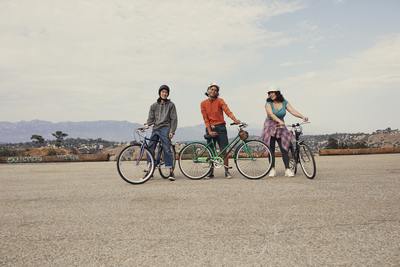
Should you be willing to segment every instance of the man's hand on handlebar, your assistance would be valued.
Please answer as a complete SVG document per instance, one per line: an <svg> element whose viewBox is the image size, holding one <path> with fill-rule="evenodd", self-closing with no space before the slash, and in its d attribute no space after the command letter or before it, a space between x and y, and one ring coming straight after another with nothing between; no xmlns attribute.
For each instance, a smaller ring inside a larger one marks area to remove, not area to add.
<svg viewBox="0 0 400 267"><path fill-rule="evenodd" d="M148 129L148 128L154 124L155 124L155 122L151 122L153 123L146 124L139 129L143 130Z"/></svg>
<svg viewBox="0 0 400 267"><path fill-rule="evenodd" d="M235 118L234 120L233 120L235 124L240 124L241 121Z"/></svg>
<svg viewBox="0 0 400 267"><path fill-rule="evenodd" d="M212 138L215 138L217 136L217 132L211 131L213 132L208 133L210 134Z"/></svg>

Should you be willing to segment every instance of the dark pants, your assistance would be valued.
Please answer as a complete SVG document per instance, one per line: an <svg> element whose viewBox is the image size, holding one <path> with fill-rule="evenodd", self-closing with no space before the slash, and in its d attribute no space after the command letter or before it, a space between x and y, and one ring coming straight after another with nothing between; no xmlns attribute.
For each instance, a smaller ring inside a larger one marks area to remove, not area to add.
<svg viewBox="0 0 400 267"><path fill-rule="evenodd" d="M289 160L288 151L284 150L282 147L281 138L278 138L278 139L272 136L271 135L270 146L272 154L272 167L275 167L275 153L274 155L275 147L275 141L279 143L278 144L280 148L282 154L282 158L285 166L285 169L288 169L289 167Z"/></svg>
<svg viewBox="0 0 400 267"><path fill-rule="evenodd" d="M218 143L219 146L221 151L224 148L229 144L228 140L227 131L225 124L221 124L217 125L212 125L211 128L212 131L217 133L217 135L215 138L211 138L214 140L214 145ZM208 145L211 141L211 139L207 139L207 143ZM206 127L205 131L208 135L208 131ZM212 144L211 146L210 144L210 148L213 148Z"/></svg>

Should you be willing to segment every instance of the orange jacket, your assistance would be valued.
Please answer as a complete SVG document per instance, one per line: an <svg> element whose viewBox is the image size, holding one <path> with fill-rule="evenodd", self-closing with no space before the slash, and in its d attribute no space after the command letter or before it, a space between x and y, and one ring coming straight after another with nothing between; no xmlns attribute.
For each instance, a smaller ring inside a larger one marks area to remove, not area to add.
<svg viewBox="0 0 400 267"><path fill-rule="evenodd" d="M233 114L229 109L227 105L224 101L224 100L220 98L217 98L211 101L207 99L201 102L201 111L206 127L213 125L223 124L222 123L226 124L222 111L224 111L227 116L232 119L235 118Z"/></svg>

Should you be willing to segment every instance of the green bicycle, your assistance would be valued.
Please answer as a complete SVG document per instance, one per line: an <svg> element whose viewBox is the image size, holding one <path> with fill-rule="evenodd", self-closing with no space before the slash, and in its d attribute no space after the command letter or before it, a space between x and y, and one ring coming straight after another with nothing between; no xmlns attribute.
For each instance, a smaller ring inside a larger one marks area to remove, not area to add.
<svg viewBox="0 0 400 267"><path fill-rule="evenodd" d="M228 156L235 149L233 156L238 171L247 178L252 179L259 179L265 176L271 169L271 150L264 142L252 139L247 140L248 136L247 132L242 130L249 125L243 122L239 124L239 133L228 145L225 149L217 153L216 147L213 140L208 144L201 142L192 142L186 145L180 150L178 162L181 172L187 177L191 179L200 179L205 177L213 166L216 168L225 167L224 162L224 158ZM208 133L204 137L208 139L212 138ZM221 156L225 151L226 151L225 155Z"/></svg>

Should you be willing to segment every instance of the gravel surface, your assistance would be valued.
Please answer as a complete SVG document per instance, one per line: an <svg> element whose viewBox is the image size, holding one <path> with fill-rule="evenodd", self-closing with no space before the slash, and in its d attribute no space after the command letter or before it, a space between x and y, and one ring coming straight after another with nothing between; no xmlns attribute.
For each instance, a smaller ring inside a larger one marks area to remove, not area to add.
<svg viewBox="0 0 400 267"><path fill-rule="evenodd" d="M282 159L277 158L277 177L249 180L240 175L234 166L231 172L233 179L224 178L222 169L217 169L215 178L207 180L189 180L177 169L175 182L165 180L158 174L143 185L132 185L125 182L119 177L115 162L79 163L0 164L0 266L400 266L400 154L336 156L316 157L317 173L315 180L308 180L299 169L295 178L283 177Z"/></svg>

